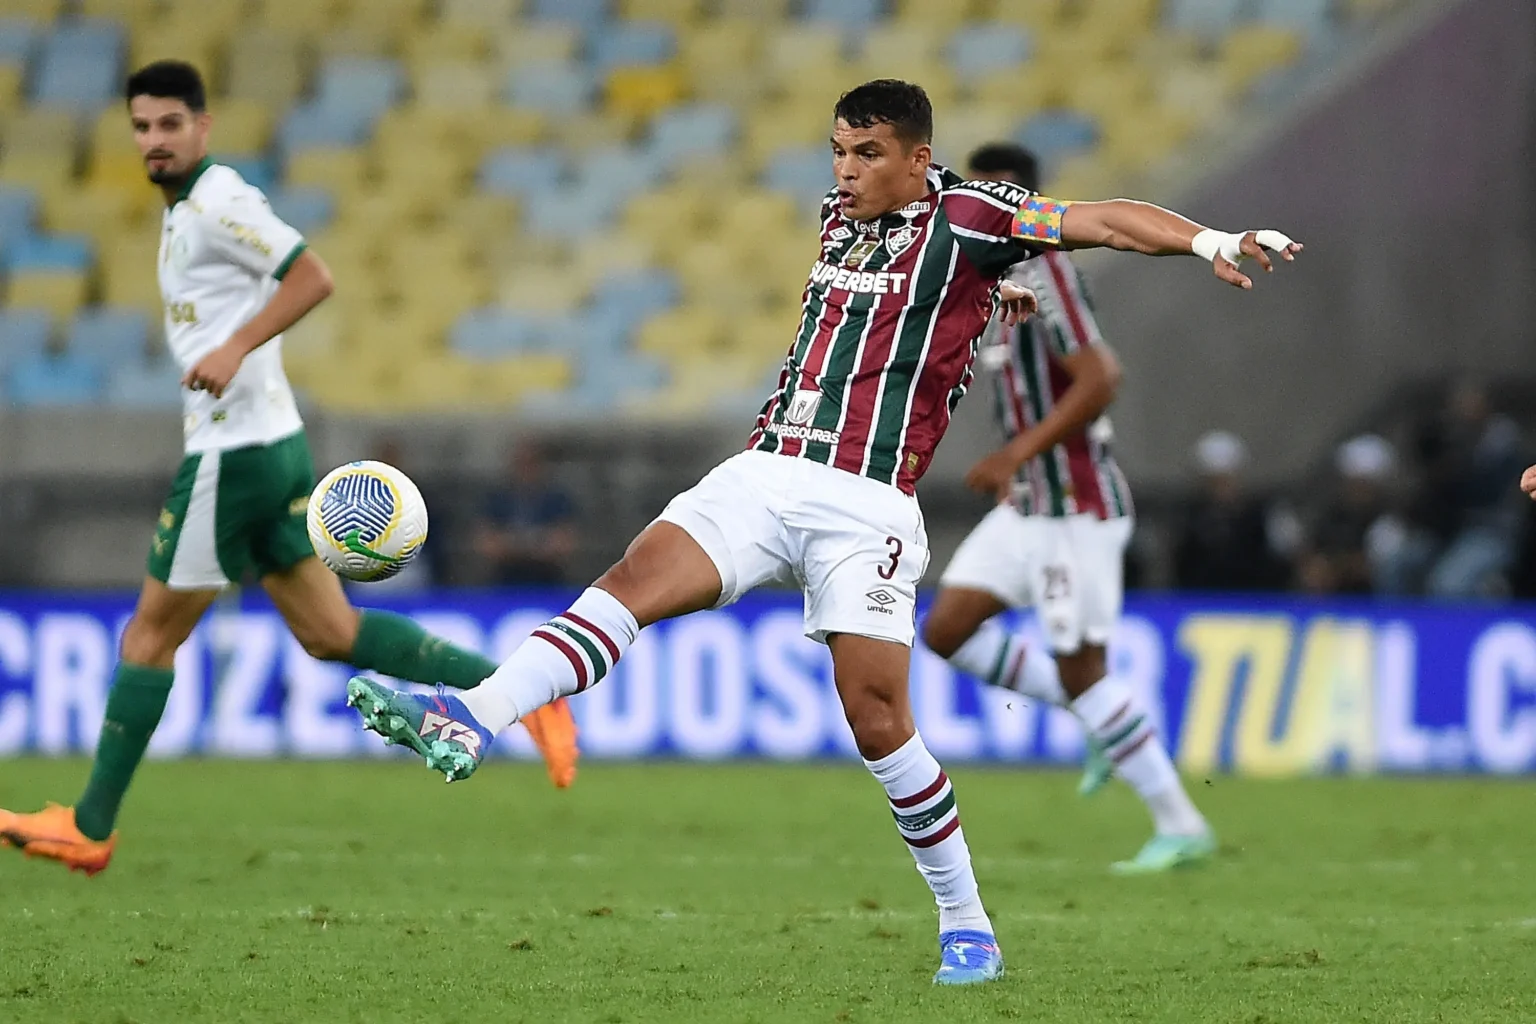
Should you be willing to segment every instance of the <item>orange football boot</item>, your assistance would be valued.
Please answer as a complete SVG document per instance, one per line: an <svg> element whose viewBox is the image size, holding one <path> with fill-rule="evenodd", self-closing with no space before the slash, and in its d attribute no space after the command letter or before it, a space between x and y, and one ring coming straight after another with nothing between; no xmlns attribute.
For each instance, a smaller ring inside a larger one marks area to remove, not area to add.
<svg viewBox="0 0 1536 1024"><path fill-rule="evenodd" d="M576 725L566 699L562 697L520 719L544 758L549 778L557 788L569 787L576 777L579 754Z"/></svg>
<svg viewBox="0 0 1536 1024"><path fill-rule="evenodd" d="M71 871L82 871L88 876L93 876L107 867L113 854L117 837L116 831L107 840L93 840L85 836L77 827L73 808L51 803L40 813L18 814L0 808L0 846L14 846L30 857L42 857L55 860L69 867Z"/></svg>

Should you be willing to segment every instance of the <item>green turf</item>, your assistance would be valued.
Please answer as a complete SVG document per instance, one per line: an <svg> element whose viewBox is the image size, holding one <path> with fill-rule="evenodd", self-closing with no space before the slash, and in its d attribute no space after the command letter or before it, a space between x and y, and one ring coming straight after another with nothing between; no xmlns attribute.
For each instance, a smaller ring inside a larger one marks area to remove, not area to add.
<svg viewBox="0 0 1536 1024"><path fill-rule="evenodd" d="M1144 839L1144 815L1120 785L1087 803L1073 796L1074 776L962 768L953 773L967 830L1010 967L1003 982L973 990L936 990L928 980L936 964L932 907L874 783L857 767L586 766L575 790L556 794L534 767L497 765L450 788L414 764L151 763L131 793L116 863L93 881L7 852L0 860L0 1022L132 1021L689 1022L1117 1021L1246 1024L1334 1021L1530 1021L1536 1013L1535 785L1467 780L1244 782L1220 779L1196 791L1224 838L1223 858L1204 870L1148 879L1112 879L1105 866ZM85 773L79 762L0 762L0 806L71 796Z"/></svg>

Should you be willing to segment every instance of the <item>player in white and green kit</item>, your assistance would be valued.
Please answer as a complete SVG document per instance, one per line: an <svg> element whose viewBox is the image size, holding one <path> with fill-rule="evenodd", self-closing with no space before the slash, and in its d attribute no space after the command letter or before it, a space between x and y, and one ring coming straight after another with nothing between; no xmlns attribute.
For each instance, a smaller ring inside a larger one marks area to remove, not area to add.
<svg viewBox="0 0 1536 1024"><path fill-rule="evenodd" d="M146 66L128 79L125 99L150 179L166 198L158 260L167 342L183 371L186 455L158 520L138 605L125 630L90 781L75 807L53 805L34 815L0 810L0 842L93 874L108 866L115 844L114 823L122 799L163 711L173 680L174 655L223 588L254 573L307 653L416 682L471 689L496 669L496 663L430 635L403 615L353 609L338 580L315 556L305 531L305 511L315 477L303 425L282 366L281 335L332 293L330 273L297 232L274 214L260 190L207 157L210 122L201 76L188 64L166 60ZM530 728L557 785L570 784L576 766L575 730L568 708L560 707Z"/></svg>

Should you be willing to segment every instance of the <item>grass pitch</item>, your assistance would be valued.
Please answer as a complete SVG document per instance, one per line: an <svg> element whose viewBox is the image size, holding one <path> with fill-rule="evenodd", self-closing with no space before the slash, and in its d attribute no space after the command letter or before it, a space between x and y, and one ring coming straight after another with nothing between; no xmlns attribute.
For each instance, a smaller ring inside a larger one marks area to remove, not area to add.
<svg viewBox="0 0 1536 1024"><path fill-rule="evenodd" d="M1195 794L1222 835L1224 854L1207 868L1164 878L1115 879L1105 869L1146 837L1145 815L1122 786L1086 803L1074 797L1070 775L965 768L953 773L966 830L1010 966L1003 982L968 990L934 989L935 915L875 784L858 766L587 766L573 791L554 793L534 766L495 764L471 781L448 788L413 763L184 763L147 765L130 797L116 863L93 881L3 851L0 875L0 1022L320 1021L691 1022L1117 1021L1246 1024L1334 1021L1529 1021L1536 1016L1536 784L1469 780L1195 781ZM72 797L86 771L80 762L0 761L0 806Z"/></svg>

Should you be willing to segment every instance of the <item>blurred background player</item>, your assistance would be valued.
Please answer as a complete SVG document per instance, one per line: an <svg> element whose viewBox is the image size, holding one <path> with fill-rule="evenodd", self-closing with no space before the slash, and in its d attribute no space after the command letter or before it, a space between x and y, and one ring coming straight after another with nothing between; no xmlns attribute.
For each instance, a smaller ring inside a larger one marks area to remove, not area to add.
<svg viewBox="0 0 1536 1024"><path fill-rule="evenodd" d="M158 522L137 607L126 627L89 782L77 803L26 815L0 810L0 842L93 874L108 866L116 841L114 826L120 805L163 711L173 682L174 655L223 588L254 573L307 653L419 683L473 688L497 667L488 659L432 636L404 616L382 611L359 612L350 604L339 581L314 555L305 529L305 512L315 478L304 427L282 367L281 334L332 294L330 271L295 230L274 215L260 191L208 156L210 125L201 75L187 63L162 60L131 75L124 91L132 128L149 177L166 199L159 268L169 346L183 368L186 455ZM575 777L575 726L566 707L555 704L525 722L544 754L552 780L564 787Z"/></svg>
<svg viewBox="0 0 1536 1024"><path fill-rule="evenodd" d="M1033 291L1039 303L1037 315L1014 327L998 325L985 352L995 364L998 413L1009 442L973 468L966 481L999 502L962 543L945 572L922 634L929 648L976 678L1073 711L1088 724L1089 762L1080 790L1090 794L1105 782L1113 765L1153 813L1155 833L1132 860L1113 865L1121 873L1157 871L1203 860L1215 852L1214 834L1190 800L1140 698L1126 683L1107 675L1106 647L1120 614L1123 594L1123 560L1134 522L1129 488L1110 451L1112 432L1106 414L1121 380L1119 364L1099 332L1080 273L1065 253L1049 250L1010 269L1008 279ZM971 154L969 172L973 178L1008 182L1038 191L1038 164L1033 153L1017 145L997 142ZM1055 656L1034 650L993 618L1008 608L1033 604Z"/></svg>
<svg viewBox="0 0 1536 1024"><path fill-rule="evenodd" d="M950 782L914 728L908 693L917 583L928 562L927 538L914 492L970 380L977 342L998 304L1011 326L1034 305L1028 290L1001 278L1019 261L1057 247L1111 247L1153 255L1200 254L1226 283L1250 288L1235 262L1248 255L1270 267L1259 238L1289 260L1301 247L1275 232L1219 234L1152 205L1123 200L1076 204L1047 199L1006 181L968 182L931 162L932 106L921 86L889 79L867 82L842 95L834 109L831 148L835 187L821 205L821 252L805 289L801 322L774 392L765 403L744 452L732 456L669 504L614 565L565 612L534 631L486 684L464 695L428 699L356 677L348 688L368 727L415 750L451 781L472 774L497 733L537 707L600 682L648 624L732 602L763 583L795 579L805 595L805 635L831 649L834 680L858 749L886 794L897 825L938 905L941 961L934 983L967 985L1000 977L1003 960L976 882ZM1084 680L1074 706L1111 753L1128 762L1151 733L1134 706L1111 688L1090 688ZM993 490L1011 481L1016 466L1008 466Z"/></svg>

